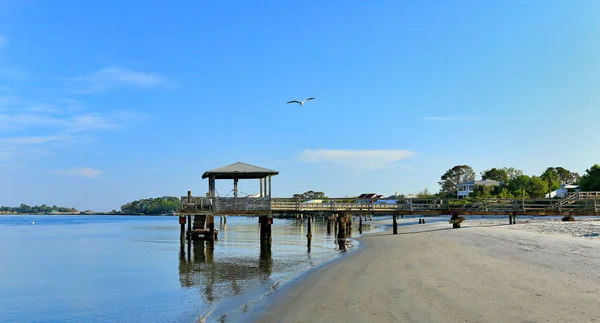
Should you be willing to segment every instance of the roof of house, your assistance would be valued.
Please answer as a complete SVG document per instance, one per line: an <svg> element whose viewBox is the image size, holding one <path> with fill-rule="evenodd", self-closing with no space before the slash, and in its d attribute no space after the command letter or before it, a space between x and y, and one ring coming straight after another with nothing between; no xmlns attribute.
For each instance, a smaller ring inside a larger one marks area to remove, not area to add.
<svg viewBox="0 0 600 323"><path fill-rule="evenodd" d="M501 184L502 182L499 181L486 179L487 180L475 180L464 182L458 185L478 185L493 186L497 186Z"/></svg>
<svg viewBox="0 0 600 323"><path fill-rule="evenodd" d="M560 188L571 189L575 189L579 188L579 186L574 184L565 184Z"/></svg>
<svg viewBox="0 0 600 323"><path fill-rule="evenodd" d="M383 196L384 195L378 195L375 193L366 193L358 196L358 199L362 199L379 198Z"/></svg>
<svg viewBox="0 0 600 323"><path fill-rule="evenodd" d="M202 179L204 179L212 176L216 179L255 179L264 178L268 176L275 175L279 174L279 172L272 170L248 164L239 162L222 167L207 171L202 175Z"/></svg>

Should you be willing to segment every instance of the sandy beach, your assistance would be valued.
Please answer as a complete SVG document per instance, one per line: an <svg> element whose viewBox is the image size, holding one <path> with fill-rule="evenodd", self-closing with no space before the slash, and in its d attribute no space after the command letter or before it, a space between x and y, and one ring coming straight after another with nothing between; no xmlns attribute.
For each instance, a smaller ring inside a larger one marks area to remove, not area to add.
<svg viewBox="0 0 600 323"><path fill-rule="evenodd" d="M461 229L451 229L447 222L400 226L398 235L392 235L390 230L361 237L361 248L344 256L337 261L312 271L297 283L281 289L273 295L274 303L267 306L257 321L262 322L595 322L600 321L600 240L595 232L600 232L600 222L590 219L567 223L548 219L524 221L512 226L506 225L507 219L468 219Z"/></svg>

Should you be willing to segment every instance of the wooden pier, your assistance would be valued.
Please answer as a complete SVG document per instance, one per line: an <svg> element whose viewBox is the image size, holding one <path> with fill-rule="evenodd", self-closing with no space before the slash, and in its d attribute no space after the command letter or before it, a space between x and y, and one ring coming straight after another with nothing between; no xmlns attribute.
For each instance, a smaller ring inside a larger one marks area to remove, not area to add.
<svg viewBox="0 0 600 323"><path fill-rule="evenodd" d="M271 227L274 215L296 217L301 219L305 215L309 217L320 217L328 222L328 232L334 228L339 239L345 240L346 235L351 235L352 216L359 216L359 229L364 217L372 219L374 215L393 215L394 234L397 234L397 217L406 215L433 216L450 215L449 224L458 229L468 216L507 216L510 224L515 224L519 215L546 216L563 216L563 221L573 221L575 216L600 215L600 192L582 192L572 193L561 199L411 199L399 198L393 203L359 203L358 199L340 198L330 198L317 203L303 201L296 199L271 197L271 180L278 172L240 162L205 172L201 178L208 179L208 193L201 197L195 197L190 190L187 196L181 197L182 209L180 219L182 244L187 240L218 240L218 232L213 224L216 215L226 224L226 216L257 216L260 227L261 249L270 250L271 240ZM260 194L250 197L240 197L238 190L238 179L258 179ZM216 195L215 183L217 179L233 180L233 197L220 197ZM310 240L312 236L309 231L308 240L310 251ZM419 223L425 223L425 218L420 218Z"/></svg>

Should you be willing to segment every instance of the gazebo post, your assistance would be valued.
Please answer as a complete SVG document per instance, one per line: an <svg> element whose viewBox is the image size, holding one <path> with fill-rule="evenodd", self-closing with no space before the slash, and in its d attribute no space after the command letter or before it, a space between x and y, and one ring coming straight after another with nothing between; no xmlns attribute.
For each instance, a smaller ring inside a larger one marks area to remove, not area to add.
<svg viewBox="0 0 600 323"><path fill-rule="evenodd" d="M272 193L271 188L272 188L271 183L272 183L271 181L271 177L273 177L269 175L268 178L268 197L271 198L271 191Z"/></svg>
<svg viewBox="0 0 600 323"><path fill-rule="evenodd" d="M264 184L264 195L262 196L266 197L267 195L267 177L265 177L263 178Z"/></svg>
<svg viewBox="0 0 600 323"><path fill-rule="evenodd" d="M234 178L234 197L237 198L238 196L238 178Z"/></svg>
<svg viewBox="0 0 600 323"><path fill-rule="evenodd" d="M263 197L263 182L262 178L259 178L260 188L260 197Z"/></svg>

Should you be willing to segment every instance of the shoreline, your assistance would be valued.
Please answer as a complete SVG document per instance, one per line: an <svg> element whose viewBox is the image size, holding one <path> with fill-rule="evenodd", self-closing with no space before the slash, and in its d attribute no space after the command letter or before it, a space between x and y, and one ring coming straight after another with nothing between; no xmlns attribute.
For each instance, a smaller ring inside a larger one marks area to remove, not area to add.
<svg viewBox="0 0 600 323"><path fill-rule="evenodd" d="M589 321L600 316L597 300L600 295L600 256L596 250L600 249L600 240L586 237L542 234L517 228L522 222L524 227L531 224L522 220L516 225L508 226L505 219L499 219L494 223L475 222L460 229L450 229L445 222L398 226L399 235L391 235L390 221L381 221L387 230L358 237L361 247L345 257L340 257L302 274L284 287L275 291L253 310L250 318L252 322L409 321L424 322L447 322L570 321L574 322ZM592 225L600 227L597 216ZM402 222L417 220L404 218Z"/></svg>

